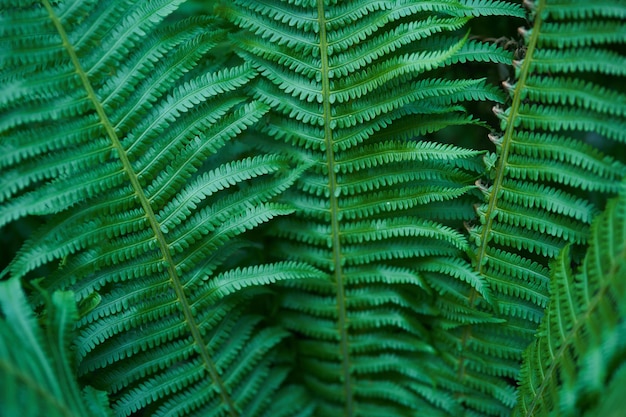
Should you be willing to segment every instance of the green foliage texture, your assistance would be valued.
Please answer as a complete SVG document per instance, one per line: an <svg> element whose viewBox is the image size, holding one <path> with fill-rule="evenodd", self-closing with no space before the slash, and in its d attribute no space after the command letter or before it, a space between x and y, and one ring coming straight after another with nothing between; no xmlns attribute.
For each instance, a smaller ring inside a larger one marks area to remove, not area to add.
<svg viewBox="0 0 626 417"><path fill-rule="evenodd" d="M398 417L403 416L619 416L626 388L626 0L432 0L235 0L195 1L0 0L0 244L4 246L0 274L0 416Z"/></svg>

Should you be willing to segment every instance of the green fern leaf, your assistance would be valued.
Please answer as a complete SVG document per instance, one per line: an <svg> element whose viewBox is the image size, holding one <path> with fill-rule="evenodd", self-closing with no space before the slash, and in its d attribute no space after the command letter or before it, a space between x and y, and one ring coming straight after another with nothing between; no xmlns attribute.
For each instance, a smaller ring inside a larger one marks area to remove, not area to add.
<svg viewBox="0 0 626 417"><path fill-rule="evenodd" d="M75 369L77 362L76 355L72 348L74 327L78 318L78 313L73 294L69 292L56 292L50 296L46 294L45 316L38 322L32 307L28 302L18 280L12 279L0 283L0 310L2 314L0 321L0 383L3 415L21 415L34 417L43 415L68 417L89 416L105 417L111 415L106 394L91 387L81 387L76 377Z"/></svg>
<svg viewBox="0 0 626 417"><path fill-rule="evenodd" d="M140 2L0 0L0 239L11 242L7 263L0 273L0 344L1 398L9 413L65 415L340 416L479 416L532 415L611 415L618 412L623 391L623 246L626 109L623 0L540 0L523 2L527 9L503 0L212 0L181 5L183 0ZM525 17L532 27L519 30L523 44L502 38L489 42L479 31L496 33L516 21L488 16ZM495 153L474 140L481 127L490 129ZM497 89L491 81L512 63L514 76ZM486 102L499 103L487 123L477 118ZM15 236L34 224L39 224L22 245ZM591 246L583 260L582 246Z"/></svg>
<svg viewBox="0 0 626 417"><path fill-rule="evenodd" d="M550 289L550 304L538 332L538 339L524 352L524 362L520 377L521 389L515 415L539 416L556 414L566 416L580 415L597 407L602 407L600 397L614 378L619 379L617 370L622 365L626 344L623 336L625 328L624 301L626 293L626 282L625 278L626 256L624 245L626 234L626 196L622 193L619 198L612 200L604 213L595 220L592 227L587 254L577 271L572 270L571 246L566 246L554 263ZM612 397L618 392L624 393L623 386L613 386Z"/></svg>
<svg viewBox="0 0 626 417"><path fill-rule="evenodd" d="M527 2L533 27L520 30L526 44L514 64L516 81L502 83L512 96L508 109L495 108L494 112L500 119L503 133L489 135L496 146L496 162L486 157L489 177L477 182L486 200L476 208L481 224L469 228L475 245L472 250L477 271L491 287L500 318L507 320L514 348L507 350L511 358L520 357L525 346L532 341L533 332L543 316L548 297L549 265L565 245L586 244L589 234L589 225L608 197L623 190L622 180L626 174L626 161L613 150L624 144L624 91L621 84L603 85L602 78L605 74L623 75L623 55L619 51L625 40L612 32L623 25L624 2L585 3L577 1L543 1ZM471 343L482 334L485 341L498 340L501 327L478 324L467 329L459 338L464 355L462 362L466 372L481 376L479 357L472 358L478 348ZM481 297L476 293L470 296L473 306L481 306ZM593 24L587 19L594 15Z"/></svg>
<svg viewBox="0 0 626 417"><path fill-rule="evenodd" d="M197 17L170 25L162 22L180 2L164 1L144 3L28 2L7 13L8 3L3 4L1 35L4 43L0 76L3 84L0 167L0 226L31 216L48 216L48 220L25 244L3 274L27 281L43 270L47 274L40 284L47 289L73 289L79 301L98 299L96 305L79 319L75 341L80 363L79 377L109 394L114 415L148 414L263 415L271 409L271 395L306 401L301 389L282 389L287 360L278 356L277 347L288 334L272 324L262 326L258 314L266 311L251 300L264 305L262 287L279 280L313 278L321 273L299 262L233 267L232 258L242 259L252 250L242 236L273 218L291 213L293 209L275 198L293 184L300 174L287 157L272 155L245 156L246 147L226 146L268 112L266 104L249 100L242 91L257 74L250 64L223 66L210 55L225 35L213 17ZM261 402L253 396L262 385L269 399ZM294 404L294 415L311 406Z"/></svg>
<svg viewBox="0 0 626 417"><path fill-rule="evenodd" d="M488 100L503 102L502 92L490 86L484 79L449 79L441 69L460 62L475 61L507 62L511 56L501 49L470 41L458 33L473 15L521 15L521 9L509 3L487 1L462 3L450 1L275 2L219 2L218 11L243 30L232 38L240 56L262 75L254 84L253 96L271 108L260 130L270 138L263 146L309 166L294 186L283 195L297 211L274 222L271 252L278 259L307 262L325 273L318 281L308 279L285 282L280 316L284 325L298 336L298 358L305 375L300 378L297 371L290 378L304 382L318 400L316 416L408 415L419 411L434 416L463 409L461 404L437 377L442 374L424 364L430 361L445 369L455 365L438 357L424 323L437 320L443 329L465 322L494 322L490 314L473 314L460 294L472 287L491 300L489 285L461 259L469 244L458 230L460 218L467 220L481 152L424 140L424 135L452 125L482 124L464 110L463 102ZM439 302L432 302L432 293L438 294Z"/></svg>

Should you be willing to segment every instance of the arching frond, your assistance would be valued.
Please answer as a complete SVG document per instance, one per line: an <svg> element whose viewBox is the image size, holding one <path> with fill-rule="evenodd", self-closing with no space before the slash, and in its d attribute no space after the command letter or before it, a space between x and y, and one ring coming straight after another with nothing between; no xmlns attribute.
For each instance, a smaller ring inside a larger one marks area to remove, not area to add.
<svg viewBox="0 0 626 417"><path fill-rule="evenodd" d="M0 0L0 319L0 414L84 416L345 417L447 416L570 415L610 415L621 408L624 381L623 268L626 123L625 0L255 0L155 0L151 2L78 0ZM521 43L509 37L524 16L529 27L520 29ZM483 116L493 104L496 117Z"/></svg>
<svg viewBox="0 0 626 417"><path fill-rule="evenodd" d="M512 340L519 341L509 350L512 357L519 357L527 344L533 341L534 330L540 321L548 302L549 266L565 245L582 245L588 241L589 225L608 197L624 189L622 180L626 175L626 162L622 150L626 137L624 108L626 97L622 81L605 82L605 74L623 77L623 46L626 39L613 31L625 24L618 10L625 10L623 2L592 3L538 0L524 3L530 8L531 28L519 30L525 40L514 63L516 80L503 82L511 97L509 108L495 108L503 132L489 135L496 146L496 154L484 158L490 173L478 183L485 201L476 208L481 224L469 228L474 244L472 250L476 269L491 287L501 318L506 319ZM479 348L472 346L475 335L484 331L481 324L471 327L459 338L468 357ZM475 306L482 305L477 292L471 297ZM463 362L471 374L472 359L463 358ZM494 332L486 341L500 338Z"/></svg>
<svg viewBox="0 0 626 417"><path fill-rule="evenodd" d="M325 271L322 281L298 280L285 285L281 316L286 327L298 336L299 369L291 378L302 379L318 400L316 416L358 416L455 413L464 408L452 393L459 390L440 381L453 375L454 363L436 355L428 328L433 323L452 328L462 322L491 322L490 314L473 315L463 294L474 288L489 299L491 289L462 258L469 245L457 228L469 211L481 152L425 140L424 135L452 125L481 124L463 109L463 103L474 100L503 102L503 93L482 79L449 79L441 69L466 61L504 62L512 56L501 49L467 41L461 32L472 15L521 15L521 8L506 2L407 1L347 2L251 2L239 0L220 2L218 11L243 29L233 40L241 57L262 74L253 89L254 97L271 108L260 129L271 138L266 147L310 166L284 196L296 209L295 213L274 223L272 253L276 258L307 262Z"/></svg>
<svg viewBox="0 0 626 417"><path fill-rule="evenodd" d="M608 204L606 211L593 222L586 255L581 265L574 269L570 245L565 247L553 264L550 287L550 303L540 326L537 339L525 352L520 381L521 386L518 405L515 410L515 415L534 416L552 415L556 412L562 416L585 415L610 415L609 410L613 407L612 413L618 412L615 401L604 404L605 399L624 394L624 386L616 385L623 381L623 364L620 368L615 365L621 363L626 350L625 329L626 265L626 194L622 194ZM606 390L609 385L611 394L607 395Z"/></svg>
<svg viewBox="0 0 626 417"><path fill-rule="evenodd" d="M7 14L8 1L2 7L2 93L0 226L32 215L47 216L49 221L28 240L3 274L28 279L45 266L48 275L40 284L47 289L73 289L78 301L98 297L98 305L80 318L75 342L80 361L80 378L109 393L114 415L148 414L262 415L271 408L271 399L276 391L303 402L302 391L281 389L286 361L275 350L287 333L274 326L260 324L253 291L241 299L240 289L292 278L310 278L320 275L314 268L296 263L232 267L232 257L245 258L243 234L275 217L291 213L293 209L274 199L295 181L299 173L285 157L273 155L244 156L244 150L225 146L266 114L267 105L247 98L242 90L257 73L249 64L217 68L212 65L211 51L225 36L213 17L197 17L170 25L160 22L176 8L178 2L28 2ZM252 394L262 385L268 398L262 402ZM310 406L300 403L298 412Z"/></svg>
<svg viewBox="0 0 626 417"><path fill-rule="evenodd" d="M72 348L74 328L79 314L73 295L69 292L56 292L52 295L44 294L46 300L45 313L41 319L37 320L33 307L29 304L17 279L0 282L0 374L0 398L2 402L2 416L21 415L28 417L37 417L42 415L65 417L111 416L106 393L89 387L81 387L76 377L77 358L75 352Z"/></svg>

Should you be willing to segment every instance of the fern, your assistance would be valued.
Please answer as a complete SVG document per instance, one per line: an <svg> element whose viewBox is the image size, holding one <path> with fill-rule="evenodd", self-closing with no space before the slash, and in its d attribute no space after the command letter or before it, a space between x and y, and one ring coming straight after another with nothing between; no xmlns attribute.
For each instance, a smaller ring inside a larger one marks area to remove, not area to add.
<svg viewBox="0 0 626 417"><path fill-rule="evenodd" d="M520 30L525 42L525 57L514 62L516 81L502 83L512 96L509 108L493 110L500 119L503 132L490 135L496 146L496 154L487 156L488 175L477 183L484 195L484 203L477 207L480 224L469 228L473 241L472 255L477 272L492 290L500 318L507 320L505 325L478 324L467 327L458 337L463 353L461 361L462 374L475 373L503 374L501 369L482 366L483 352L493 352L500 358L517 362L522 352L531 340L548 303L549 265L565 245L581 245L587 242L591 220L599 213L604 196L617 193L623 186L621 180L626 173L623 155L625 94L622 88L602 86L602 76L608 74L624 75L613 71L615 59L624 59L614 52L623 44L624 38L616 38L610 29L623 24L624 5L619 1L605 7L590 3L537 1L530 5L533 28ZM469 297L472 305L481 308L485 304L475 290ZM510 365L503 375L516 379L517 371ZM594 25L584 23L589 15L594 15ZM622 150L615 153L607 149Z"/></svg>
<svg viewBox="0 0 626 417"><path fill-rule="evenodd" d="M471 215L469 197L474 188L479 152L427 141L422 136L447 126L479 123L459 105L470 100L502 101L504 97L482 79L446 79L440 69L465 60L507 62L507 52L451 35L463 29L470 17L485 14L519 14L519 9L502 2L381 2L349 3L297 2L280 4L241 1L223 2L218 11L245 30L234 39L240 55L263 75L255 85L254 97L272 108L266 119L262 132L291 146L267 144L267 148L293 155L296 162L312 165L285 195L297 212L273 223L276 244L270 249L279 259L306 262L324 271L327 277L318 282L303 281L285 284L282 319L286 327L299 335L299 365L304 371L303 381L319 400L317 415L400 415L420 411L425 413L460 412L460 403L454 399L455 390L448 382L457 364L439 353L429 333L436 334L430 327L450 329L466 322L478 323L495 321L488 313L475 314L467 308L464 294L473 287L488 300L491 289L462 257L469 244L454 227ZM467 208L451 215L441 212L448 205Z"/></svg>
<svg viewBox="0 0 626 417"><path fill-rule="evenodd" d="M624 244L626 231L626 200L623 192L619 198L611 201L605 213L593 223L588 251L578 271L574 272L571 267L572 260L570 246L566 246L555 261L552 270L550 304L538 332L538 339L525 351L519 403L515 411L519 415L535 416L559 414L564 416L583 415L608 415L608 408L602 414L596 410L601 407L600 400L606 387L611 385L611 391L623 393L623 386L612 384L623 370L623 364L619 369L613 364L620 363L626 349L624 338L624 295L626 290L624 269L626 257Z"/></svg>
<svg viewBox="0 0 626 417"><path fill-rule="evenodd" d="M18 280L14 279L0 283L0 306L2 313L0 324L0 368L3 376L0 380L1 395L3 407L2 414L8 416L13 415L36 416L96 416L103 417L111 415L106 394L87 386L81 389L76 377L75 361L70 347L73 343L73 328L79 315L73 294L69 292L57 292L52 297L46 296L46 306L43 327L38 323L32 308L28 304Z"/></svg>
<svg viewBox="0 0 626 417"><path fill-rule="evenodd" d="M50 215L52 220L35 233L6 270L16 279L29 276L46 263L62 259L61 266L41 282L47 289L71 288L80 302L96 294L100 303L80 318L75 342L80 362L80 378L109 393L114 415L129 415L143 409L152 414L189 412L220 415L258 415L271 405L254 399L250 393L265 383L267 392L277 389L284 375L272 349L286 332L270 325L260 329L258 315L241 305L253 295L226 297L244 287L287 278L316 276L315 269L290 262L265 266L261 278L257 267L239 265L235 270L226 263L243 248L238 236L277 216L293 211L272 199L294 181L298 171L289 172L287 159L272 155L236 158L235 154L220 149L261 117L267 108L259 102L248 102L241 89L255 74L248 64L217 70L203 63L224 35L211 17L199 17L173 25L158 25L177 5L168 1L139 4L72 2L53 4L46 2L21 5L1 27L11 49L3 64L4 110L2 149L3 184L0 224L31 215Z"/></svg>
<svg viewBox="0 0 626 417"><path fill-rule="evenodd" d="M0 0L0 225L2 238L38 223L0 273L0 365L4 414L32 405L27 415L363 416L471 416L607 414L618 409L623 372L622 254L625 159L624 23L626 6L622 1L539 0L521 5L499 0L261 0L203 1L178 9L183 1L124 2ZM504 31L525 16L529 24L516 51L503 42L480 41L483 33ZM515 77L495 87L492 74L510 64ZM494 120L481 107L495 103ZM488 129L496 152L486 150Z"/></svg>

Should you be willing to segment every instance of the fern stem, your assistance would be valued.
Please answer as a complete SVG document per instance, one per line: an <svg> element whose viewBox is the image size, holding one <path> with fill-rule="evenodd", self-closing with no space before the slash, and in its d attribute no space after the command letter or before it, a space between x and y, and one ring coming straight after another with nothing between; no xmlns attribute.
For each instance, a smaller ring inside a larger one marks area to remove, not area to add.
<svg viewBox="0 0 626 417"><path fill-rule="evenodd" d="M329 63L324 1L318 0L317 5L318 20L320 27L320 51L322 91L324 126L324 133L327 147L326 152L329 184L332 245L334 272L334 279L337 291L338 326L340 338L340 348L345 401L345 417L353 416L353 396L351 382L351 376L346 312L345 297L345 291L343 283L342 254L340 235L338 197L336 193L337 183L335 168L333 141L333 134L331 124L332 117L330 97Z"/></svg>
<svg viewBox="0 0 626 417"><path fill-rule="evenodd" d="M486 221L483 230L477 256L477 265L481 273L485 263L481 261L486 255L489 240L487 234L492 230L498 203L498 199L505 175L505 171L508 161L508 157L513 139L513 130L515 115L518 114L522 101L522 97L521 93L525 86L527 77L530 73L531 57L536 46L539 35L541 23L540 13L543 6L543 1L537 9L537 14L532 35L528 43L525 58L523 61L519 79L516 83L515 93L512 100L511 107L506 125L507 127L502 140L501 154L496 167L496 176L494 180L487 210L485 216ZM470 298L471 304L477 298L478 293L474 289Z"/></svg>
<svg viewBox="0 0 626 417"><path fill-rule="evenodd" d="M156 242L163 256L163 260L166 265L171 284L182 307L182 311L190 332L200 355L211 378L216 385L223 401L227 406L230 415L234 417L238 415L235 404L230 397L214 363L211 358L193 315L191 307L184 292L184 288L177 271L168 245L149 200L140 183L138 177L116 132L94 90L87 74L83 68L63 26L48 0L41 0L59 34L90 101L93 103L96 112L112 143L112 147L116 151L124 170L127 174L132 187L146 215L148 221L155 235Z"/></svg>
<svg viewBox="0 0 626 417"><path fill-rule="evenodd" d="M519 111L522 101L522 92L526 83L527 76L530 72L531 58L537 43L542 21L540 16L545 3L541 0L536 12L536 14L532 35L529 39L525 56L520 73L520 77L517 81L504 134L501 145L501 153L496 166L496 175L494 179L485 216L485 222L476 255L476 267L479 274L484 277L485 259L490 239L489 235L494 226L494 221L508 162L508 157L513 140L513 129L515 116ZM459 362L458 379L462 378L464 374L464 365L465 359L462 353L465 349L466 345L472 334L472 327L468 325L464 330L461 343L461 356ZM472 287L469 296L469 306L473 308L480 294Z"/></svg>

